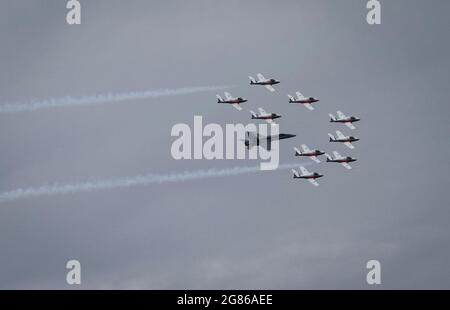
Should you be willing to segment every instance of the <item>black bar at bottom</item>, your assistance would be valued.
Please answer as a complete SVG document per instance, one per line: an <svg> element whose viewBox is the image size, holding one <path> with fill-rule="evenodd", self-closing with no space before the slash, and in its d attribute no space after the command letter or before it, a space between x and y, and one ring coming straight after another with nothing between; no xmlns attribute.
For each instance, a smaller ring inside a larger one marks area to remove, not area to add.
<svg viewBox="0 0 450 310"><path fill-rule="evenodd" d="M370 291L299 291L277 290L239 291L227 290L223 291L211 290L204 290L184 291L180 290L168 291L113 291L70 290L66 291L0 291L0 306L22 305L26 306L37 305L73 307L104 305L122 306L153 305L185 307L187 305L194 305L198 308L207 308L224 307L232 305L251 305L263 307L289 305L318 306L333 306L337 305L356 306L409 305L450 305L450 296L448 291L386 291L382 290Z"/></svg>

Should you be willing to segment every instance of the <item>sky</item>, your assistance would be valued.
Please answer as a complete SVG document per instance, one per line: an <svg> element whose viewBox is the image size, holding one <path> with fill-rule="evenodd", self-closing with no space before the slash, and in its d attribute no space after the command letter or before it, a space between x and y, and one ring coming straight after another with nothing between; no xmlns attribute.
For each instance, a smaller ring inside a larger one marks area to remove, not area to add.
<svg viewBox="0 0 450 310"><path fill-rule="evenodd" d="M177 123L193 124L194 115L202 115L204 123L251 123L249 110L260 107L281 114L280 131L298 136L280 142L281 164L309 163L308 159L295 158L293 148L301 144L358 158L351 171L327 162L306 167L326 175L317 188L302 180L294 180L289 169L236 174L217 178L188 179L183 182L158 183L45 196L33 196L0 203L0 289L450 289L450 235L449 160L449 117L450 43L448 39L450 3L446 0L408 0L382 1L381 25L367 25L365 0L240 1L182 1L110 0L82 1L82 25L67 25L65 0L0 1L0 107L23 104L64 97L82 98L112 93L147 92L195 87L226 87L234 95L249 98L242 112L216 102L215 94L224 89L131 99L113 103L62 107L0 114L0 194L23 188L92 182L152 174L169 175L206 170L256 166L257 160L174 160L171 155L171 129ZM297 91L321 99L314 111L288 104L287 94ZM249 85L247 76L259 73L281 80L274 93ZM354 150L328 142L327 133L338 130L361 138ZM329 123L328 114L338 111L361 117L356 130ZM82 285L73 287L66 283L66 262L72 259L81 261ZM374 259L380 261L382 285L371 286L366 283L366 262Z"/></svg>

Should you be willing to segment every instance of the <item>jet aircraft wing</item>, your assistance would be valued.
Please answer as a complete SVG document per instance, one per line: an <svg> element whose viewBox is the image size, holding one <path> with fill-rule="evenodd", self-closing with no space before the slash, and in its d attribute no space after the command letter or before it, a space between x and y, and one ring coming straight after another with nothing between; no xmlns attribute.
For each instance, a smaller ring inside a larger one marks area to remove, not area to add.
<svg viewBox="0 0 450 310"><path fill-rule="evenodd" d="M310 150L308 146L304 144L301 145L301 146L304 151L305 152L309 152Z"/></svg>
<svg viewBox="0 0 450 310"><path fill-rule="evenodd" d="M348 122L344 124L349 128L353 130L357 128L352 124L353 123Z"/></svg>
<svg viewBox="0 0 450 310"><path fill-rule="evenodd" d="M239 111L243 110L242 109L242 107L238 104L230 104Z"/></svg>
<svg viewBox="0 0 450 310"><path fill-rule="evenodd" d="M312 179L308 179L309 182L315 186L319 186L319 184L316 180Z"/></svg>
<svg viewBox="0 0 450 310"><path fill-rule="evenodd" d="M310 173L309 172L305 167L301 166L300 165L300 169L303 175L309 175Z"/></svg>
<svg viewBox="0 0 450 310"><path fill-rule="evenodd" d="M307 108L307 109L311 111L315 109L314 108L311 104L307 103L303 105Z"/></svg>
<svg viewBox="0 0 450 310"><path fill-rule="evenodd" d="M335 159L341 159L342 157L337 151L333 151L333 156L334 154Z"/></svg>
<svg viewBox="0 0 450 310"><path fill-rule="evenodd" d="M297 91L296 94L298 99L304 99L305 98L302 94L301 92Z"/></svg>
<svg viewBox="0 0 450 310"><path fill-rule="evenodd" d="M341 163L342 165L343 166L347 169L351 170L353 168L347 163Z"/></svg>
<svg viewBox="0 0 450 310"><path fill-rule="evenodd" d="M264 85L266 89L267 89L272 92L275 92L275 89L271 86L273 85Z"/></svg>
<svg viewBox="0 0 450 310"><path fill-rule="evenodd" d="M322 162L315 156L311 156L310 158L317 163L318 163Z"/></svg>
<svg viewBox="0 0 450 310"><path fill-rule="evenodd" d="M341 131L336 131L336 136L337 134L338 139L342 139L346 137L345 136Z"/></svg>
<svg viewBox="0 0 450 310"><path fill-rule="evenodd" d="M341 111L337 111L337 115L339 119L343 119L346 118L345 114Z"/></svg>
<svg viewBox="0 0 450 310"><path fill-rule="evenodd" d="M345 142L344 144L351 149L352 149L356 148L349 142Z"/></svg>

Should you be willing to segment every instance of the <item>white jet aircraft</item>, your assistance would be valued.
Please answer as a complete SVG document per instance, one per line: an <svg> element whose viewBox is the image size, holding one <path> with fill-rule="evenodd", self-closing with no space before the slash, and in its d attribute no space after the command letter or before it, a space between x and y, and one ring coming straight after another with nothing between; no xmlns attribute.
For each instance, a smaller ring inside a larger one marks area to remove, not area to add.
<svg viewBox="0 0 450 310"><path fill-rule="evenodd" d="M294 175L294 179L305 179L315 186L319 186L319 183L315 180L324 176L316 172L312 173L309 172L305 167L301 166L300 168L301 172L301 176L295 169L292 169L292 171Z"/></svg>
<svg viewBox="0 0 450 310"><path fill-rule="evenodd" d="M353 130L357 128L352 124L355 122L361 121L360 120L360 118L352 116L348 117L342 112L341 111L337 111L337 118L332 114L330 113L329 115L331 119L330 118L330 122L335 123L343 123L349 128Z"/></svg>
<svg viewBox="0 0 450 310"><path fill-rule="evenodd" d="M351 149L354 149L354 147L351 142L355 142L360 140L361 139L351 136L345 136L342 132L338 131L336 131L336 137L332 134L330 133L328 134L330 138L329 141L330 142L336 142L343 143L348 147Z"/></svg>
<svg viewBox="0 0 450 310"><path fill-rule="evenodd" d="M281 81L271 78L273 79L267 79L260 73L258 73L257 76L258 80L255 80L253 77L249 76L251 86L252 85L261 85L266 87L269 91L274 92L275 90L272 85L279 84L280 82Z"/></svg>
<svg viewBox="0 0 450 310"><path fill-rule="evenodd" d="M339 163L347 169L352 169L352 168L349 164L350 162L354 162L358 160L349 156L345 157L341 155L336 151L333 151L334 159L329 154L325 154L327 158L327 162L332 162Z"/></svg>
<svg viewBox="0 0 450 310"><path fill-rule="evenodd" d="M302 104L308 109L312 111L315 108L311 105L314 103L319 102L319 99L312 97L306 97L303 95L298 91L296 93L297 98L295 98L292 96L288 94L289 100L290 103L295 104L299 103Z"/></svg>
<svg viewBox="0 0 450 310"><path fill-rule="evenodd" d="M252 115L252 119L257 119L264 120L268 123L272 125L276 125L275 124L273 121L273 120L281 117L281 115L274 113L268 113L262 108L258 108L259 115L253 111L250 111L251 115Z"/></svg>
<svg viewBox="0 0 450 310"><path fill-rule="evenodd" d="M247 99L240 97L235 98L228 92L224 92L225 98L223 100L221 96L217 94L216 96L218 99L218 103L221 103L230 104L238 110L240 111L243 109L240 107L240 103L243 103L248 101Z"/></svg>
<svg viewBox="0 0 450 310"><path fill-rule="evenodd" d="M318 156L326 154L325 153L319 150L311 150L307 145L303 144L302 143L301 147L303 151L300 151L298 148L294 147L295 152L296 150L295 156L302 156L311 158L311 159L317 163L318 163L322 162L316 157Z"/></svg>

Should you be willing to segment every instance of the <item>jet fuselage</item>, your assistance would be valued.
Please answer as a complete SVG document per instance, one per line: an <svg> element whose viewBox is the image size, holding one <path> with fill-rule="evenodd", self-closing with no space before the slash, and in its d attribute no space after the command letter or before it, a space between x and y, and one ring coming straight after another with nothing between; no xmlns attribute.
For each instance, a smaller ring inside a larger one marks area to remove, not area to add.
<svg viewBox="0 0 450 310"><path fill-rule="evenodd" d="M271 79L267 81L257 81L255 82L251 81L250 84L253 85L272 85L279 84L280 82L280 81L272 79Z"/></svg>
<svg viewBox="0 0 450 310"><path fill-rule="evenodd" d="M329 142L339 142L344 143L351 142L349 143L359 141L360 139L353 137L348 137L346 138L336 138L334 139L330 138Z"/></svg>
<svg viewBox="0 0 450 310"><path fill-rule="evenodd" d="M258 115L256 116L252 115L252 119L258 119L263 120L272 119L272 120L274 119L281 118L281 115L280 115L273 113L269 115L262 115L264 116Z"/></svg>
<svg viewBox="0 0 450 310"><path fill-rule="evenodd" d="M235 98L237 99L229 100L222 100L218 99L218 103L234 104L238 104L247 102L248 100L244 98Z"/></svg>
<svg viewBox="0 0 450 310"><path fill-rule="evenodd" d="M271 136L260 138L254 139L257 141L246 139L245 142L245 146L249 147L251 142L256 142L256 145L259 146L261 140L265 140L270 142L275 140L279 140L291 138L296 137L296 135L292 134L285 134L281 133L281 134ZM270 146L270 143L269 144Z"/></svg>
<svg viewBox="0 0 450 310"><path fill-rule="evenodd" d="M317 174L319 173L315 173L313 174L304 176L300 175L302 176L294 176L294 178L305 179L315 179L313 180L320 178L324 176L325 175Z"/></svg>
<svg viewBox="0 0 450 310"><path fill-rule="evenodd" d="M327 158L327 162L344 163L348 163L357 161L358 160L350 157L345 157L347 158L337 159L331 159L331 160Z"/></svg>
<svg viewBox="0 0 450 310"><path fill-rule="evenodd" d="M335 123L352 123L360 121L360 118L352 117L348 118L342 119L334 119L336 120L331 119L330 122Z"/></svg>
<svg viewBox="0 0 450 310"><path fill-rule="evenodd" d="M311 98L299 99L291 100L291 98L289 102L291 103L295 103L308 104L319 102L319 99L314 98L310 97Z"/></svg>
<svg viewBox="0 0 450 310"><path fill-rule="evenodd" d="M308 152L304 152L300 153L296 152L296 156L303 156L308 157L324 155L326 153L318 150L314 150L316 151Z"/></svg>

